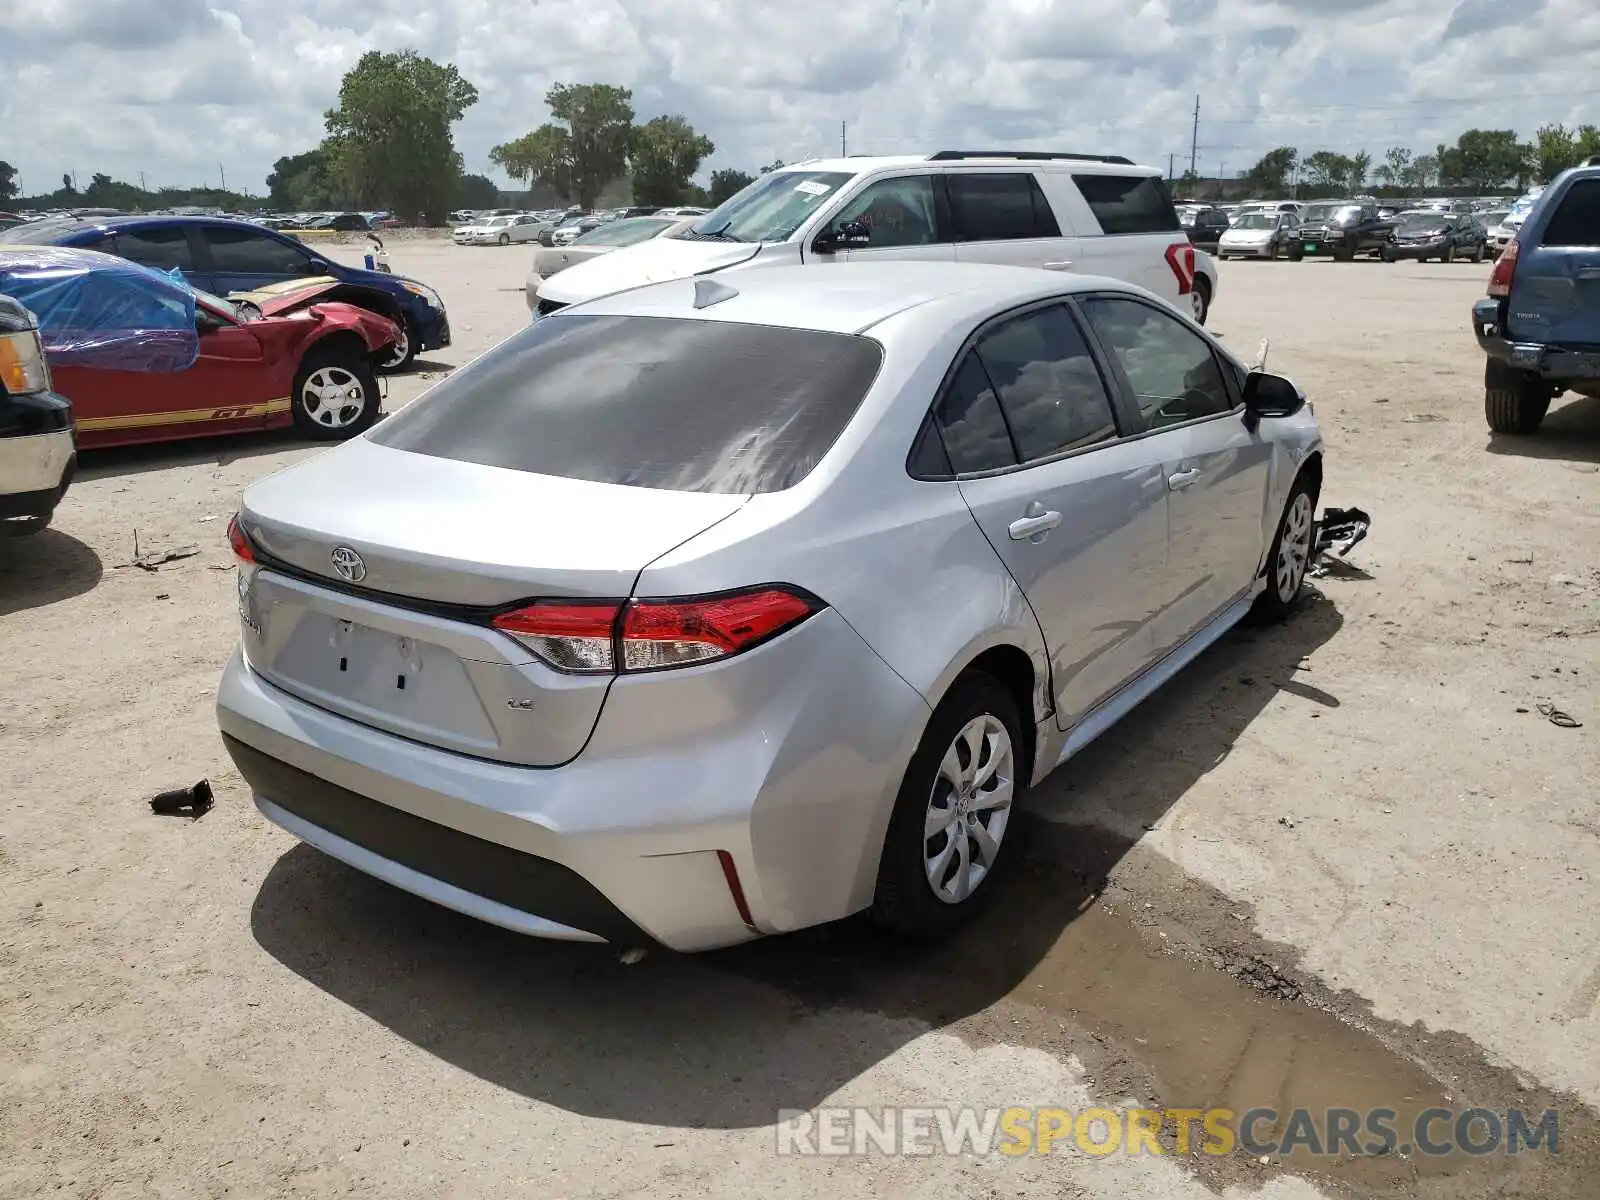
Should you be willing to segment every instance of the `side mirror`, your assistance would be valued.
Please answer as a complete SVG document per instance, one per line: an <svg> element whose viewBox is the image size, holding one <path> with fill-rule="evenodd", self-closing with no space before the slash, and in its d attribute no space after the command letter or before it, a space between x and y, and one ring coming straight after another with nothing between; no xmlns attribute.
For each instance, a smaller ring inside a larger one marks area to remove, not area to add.
<svg viewBox="0 0 1600 1200"><path fill-rule="evenodd" d="M871 242L871 233L867 225L858 219L844 222L818 235L812 245L813 251L819 254L832 254L842 250L868 247Z"/></svg>
<svg viewBox="0 0 1600 1200"><path fill-rule="evenodd" d="M1256 369L1247 376L1243 391L1246 426L1253 432L1263 417L1278 418L1292 416L1307 404L1305 393L1291 379Z"/></svg>
<svg viewBox="0 0 1600 1200"><path fill-rule="evenodd" d="M328 263L322 259L312 258L306 264L308 274L313 275L323 275L328 273Z"/></svg>

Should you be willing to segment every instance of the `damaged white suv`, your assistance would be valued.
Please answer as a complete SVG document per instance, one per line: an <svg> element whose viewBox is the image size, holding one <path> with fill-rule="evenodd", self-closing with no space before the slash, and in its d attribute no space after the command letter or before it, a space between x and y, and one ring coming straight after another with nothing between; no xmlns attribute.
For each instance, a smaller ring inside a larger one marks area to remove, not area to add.
<svg viewBox="0 0 1600 1200"><path fill-rule="evenodd" d="M1146 288L1203 325L1218 289L1215 262L1188 241L1160 171L1121 157L1062 153L942 151L931 155L814 160L768 172L688 228L571 268L539 287L537 317L603 295L665 280L769 266L918 260L1008 265L1114 278Z"/></svg>

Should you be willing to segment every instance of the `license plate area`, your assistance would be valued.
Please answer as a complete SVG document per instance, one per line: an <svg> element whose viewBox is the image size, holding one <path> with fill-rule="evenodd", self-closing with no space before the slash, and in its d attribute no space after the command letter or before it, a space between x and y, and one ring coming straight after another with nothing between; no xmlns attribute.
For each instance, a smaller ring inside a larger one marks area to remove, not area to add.
<svg viewBox="0 0 1600 1200"><path fill-rule="evenodd" d="M1308 241L1303 244L1303 250L1310 252L1314 252L1317 248L1317 243Z"/></svg>
<svg viewBox="0 0 1600 1200"><path fill-rule="evenodd" d="M496 726L489 717L467 664L450 649L429 640L369 626L352 619L312 610L300 610L288 635L267 653L260 667L267 678L318 706L414 738L477 753L492 751L499 743ZM477 664L495 676L510 669Z"/></svg>

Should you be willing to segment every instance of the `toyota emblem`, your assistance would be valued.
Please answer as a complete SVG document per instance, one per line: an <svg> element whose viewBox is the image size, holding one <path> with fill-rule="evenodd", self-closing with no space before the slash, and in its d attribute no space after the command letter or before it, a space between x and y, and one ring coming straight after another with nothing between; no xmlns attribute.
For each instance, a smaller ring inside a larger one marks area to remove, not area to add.
<svg viewBox="0 0 1600 1200"><path fill-rule="evenodd" d="M365 578L366 568L362 557L354 550L346 546L337 546L332 550L330 555L332 566L339 577L347 582L358 583Z"/></svg>

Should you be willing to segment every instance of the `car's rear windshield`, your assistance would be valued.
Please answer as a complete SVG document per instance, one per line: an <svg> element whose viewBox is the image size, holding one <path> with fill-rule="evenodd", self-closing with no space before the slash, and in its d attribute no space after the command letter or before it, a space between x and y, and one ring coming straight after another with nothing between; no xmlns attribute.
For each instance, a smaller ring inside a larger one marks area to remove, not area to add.
<svg viewBox="0 0 1600 1200"><path fill-rule="evenodd" d="M424 398L402 409L368 435L376 444L437 457L540 474L665 490L739 494L781 491L804 479L836 441L872 386L883 359L880 343L854 335L696 319L571 314L546 317L442 382Z"/></svg>
<svg viewBox="0 0 1600 1200"><path fill-rule="evenodd" d="M84 222L70 218L47 218L12 227L5 231L4 242L12 244L53 244L66 235L88 227Z"/></svg>
<svg viewBox="0 0 1600 1200"><path fill-rule="evenodd" d="M1541 245L1555 247L1600 247L1600 179L1579 179L1572 182L1550 218L1541 238Z"/></svg>

